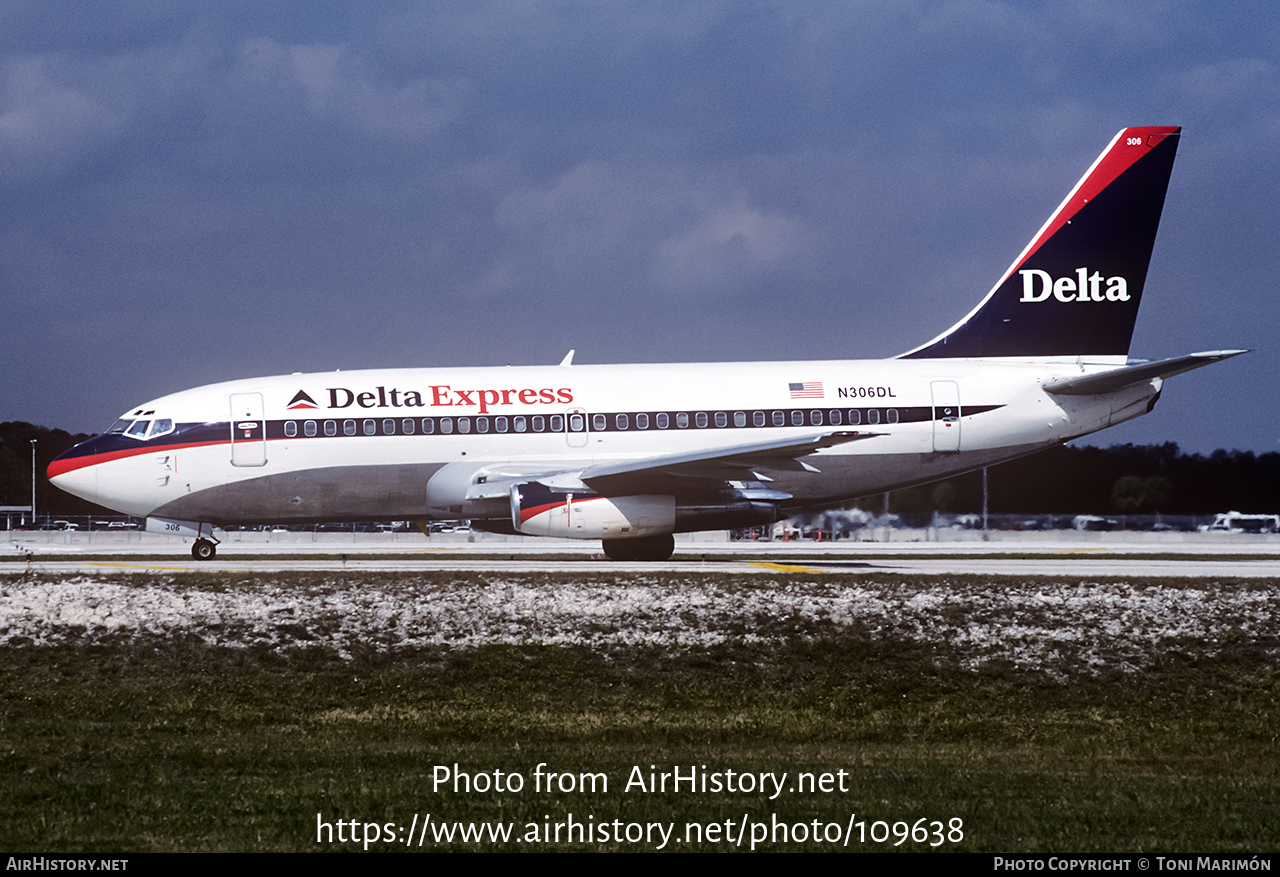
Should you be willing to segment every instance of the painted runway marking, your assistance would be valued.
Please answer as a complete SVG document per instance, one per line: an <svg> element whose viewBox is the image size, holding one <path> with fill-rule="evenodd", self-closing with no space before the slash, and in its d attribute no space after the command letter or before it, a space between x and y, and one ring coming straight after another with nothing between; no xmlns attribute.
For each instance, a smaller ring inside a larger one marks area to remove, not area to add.
<svg viewBox="0 0 1280 877"><path fill-rule="evenodd" d="M108 562L90 562L85 565L91 566L95 566L125 568L149 570L188 571L192 568L188 566L175 567L167 566L158 566L146 564L112 563Z"/></svg>
<svg viewBox="0 0 1280 877"><path fill-rule="evenodd" d="M779 571L790 572L820 573L825 571L816 568L776 563L752 562L747 565L755 567Z"/></svg>

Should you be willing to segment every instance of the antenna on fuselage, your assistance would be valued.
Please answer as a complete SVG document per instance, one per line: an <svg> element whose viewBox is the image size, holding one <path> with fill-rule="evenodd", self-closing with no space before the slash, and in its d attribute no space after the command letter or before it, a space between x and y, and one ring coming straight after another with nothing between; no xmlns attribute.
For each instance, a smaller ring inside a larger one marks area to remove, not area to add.
<svg viewBox="0 0 1280 877"><path fill-rule="evenodd" d="M574 349L570 349L563 360L559 363L560 367L572 367L572 361L575 351Z"/></svg>

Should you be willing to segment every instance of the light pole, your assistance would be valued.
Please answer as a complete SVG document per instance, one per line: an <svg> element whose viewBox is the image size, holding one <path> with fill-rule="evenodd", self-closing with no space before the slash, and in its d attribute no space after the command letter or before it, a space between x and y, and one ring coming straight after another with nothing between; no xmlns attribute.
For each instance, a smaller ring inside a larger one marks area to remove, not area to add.
<svg viewBox="0 0 1280 877"><path fill-rule="evenodd" d="M32 480L31 503L31 510L32 524L35 525L36 507L36 451L37 439L30 440L32 456Z"/></svg>
<svg viewBox="0 0 1280 877"><path fill-rule="evenodd" d="M983 467L982 472L983 499L982 506L982 529L985 533L988 528L988 490L987 467Z"/></svg>

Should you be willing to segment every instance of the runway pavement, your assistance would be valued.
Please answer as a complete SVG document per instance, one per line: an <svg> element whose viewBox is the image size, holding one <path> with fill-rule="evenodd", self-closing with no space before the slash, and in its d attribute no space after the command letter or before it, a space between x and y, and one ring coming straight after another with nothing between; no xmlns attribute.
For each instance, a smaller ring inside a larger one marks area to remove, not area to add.
<svg viewBox="0 0 1280 877"><path fill-rule="evenodd" d="M1280 578L1280 545L1271 539L1214 541L1197 538L1100 542L1089 533L1078 539L1028 537L1016 540L949 542L841 542L835 543L681 542L673 559L658 563L612 562L602 556L599 543L571 541L469 542L398 538L356 542L346 539L254 541L223 541L216 560L199 563L189 556L189 543L132 533L135 541L103 542L9 539L0 564L0 573L35 571L68 574L140 571L173 572L259 571L420 571L424 570L567 573L647 573L710 572L740 574L798 572L813 574L890 573L937 576L973 575L1107 577Z"/></svg>

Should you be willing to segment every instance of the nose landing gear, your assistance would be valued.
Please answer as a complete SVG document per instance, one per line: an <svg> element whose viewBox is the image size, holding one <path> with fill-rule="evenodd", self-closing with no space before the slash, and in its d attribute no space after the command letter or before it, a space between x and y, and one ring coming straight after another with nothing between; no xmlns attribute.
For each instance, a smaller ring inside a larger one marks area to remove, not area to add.
<svg viewBox="0 0 1280 877"><path fill-rule="evenodd" d="M195 541L192 547L191 553L194 559L200 561L212 560L216 554L216 543L208 539L200 538Z"/></svg>

